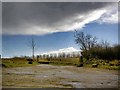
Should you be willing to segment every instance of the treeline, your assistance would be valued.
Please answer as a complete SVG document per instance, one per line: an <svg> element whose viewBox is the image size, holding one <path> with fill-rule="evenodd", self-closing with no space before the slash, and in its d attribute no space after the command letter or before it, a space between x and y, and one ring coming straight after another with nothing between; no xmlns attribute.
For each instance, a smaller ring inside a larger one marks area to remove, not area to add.
<svg viewBox="0 0 120 90"><path fill-rule="evenodd" d="M76 44L77 44L79 45L81 50L83 50L83 57L85 57L87 59L93 58L107 60L113 60L115 59L120 60L120 45L118 45L110 46L109 42L103 40L100 42L97 41L97 37L95 37L89 34L85 34L84 32L80 32L75 30L75 36L74 34Z"/></svg>
<svg viewBox="0 0 120 90"><path fill-rule="evenodd" d="M116 60L114 59L120 60L120 45L116 45L112 47L108 46L110 47L98 47L90 48L92 49L88 50L88 54L89 56L87 57L92 58L100 59L107 60Z"/></svg>

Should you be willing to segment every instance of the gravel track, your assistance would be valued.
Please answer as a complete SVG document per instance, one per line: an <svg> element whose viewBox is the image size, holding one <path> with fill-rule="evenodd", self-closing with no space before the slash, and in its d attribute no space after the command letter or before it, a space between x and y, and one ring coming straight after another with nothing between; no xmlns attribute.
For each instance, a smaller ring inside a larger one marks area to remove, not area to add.
<svg viewBox="0 0 120 90"><path fill-rule="evenodd" d="M102 69L94 68L74 67L76 66L57 66L41 64L39 65L29 67L25 67L7 68L3 68L2 73L3 73L2 80L3 80L2 84L3 88L117 88L118 86L118 71Z"/></svg>

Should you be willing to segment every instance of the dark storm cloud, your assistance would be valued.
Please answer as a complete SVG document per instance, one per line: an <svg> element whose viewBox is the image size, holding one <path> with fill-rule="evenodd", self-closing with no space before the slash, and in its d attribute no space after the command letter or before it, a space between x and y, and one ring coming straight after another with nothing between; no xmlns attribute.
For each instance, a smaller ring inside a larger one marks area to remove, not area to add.
<svg viewBox="0 0 120 90"><path fill-rule="evenodd" d="M14 29L16 29L19 30L15 32L19 32L20 29L25 29L30 26L34 26L49 27L54 27L58 26L66 20L73 18L73 16L79 15L79 14L84 16L85 15L91 13L92 11L106 7L114 3L97 2L96 3L92 2L88 2L72 3L68 2L64 3L56 2L44 2L46 3L40 2L21 2L4 2L2 6L3 12L2 11L3 21L2 20L3 28L3 33L8 31L9 28L9 30ZM84 18L80 18L81 22L82 22ZM14 30L10 31L13 32Z"/></svg>

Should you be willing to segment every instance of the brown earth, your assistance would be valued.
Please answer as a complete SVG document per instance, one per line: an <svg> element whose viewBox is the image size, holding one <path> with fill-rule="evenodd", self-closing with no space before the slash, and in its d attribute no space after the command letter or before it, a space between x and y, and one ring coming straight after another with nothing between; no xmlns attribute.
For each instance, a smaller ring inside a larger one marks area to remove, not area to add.
<svg viewBox="0 0 120 90"><path fill-rule="evenodd" d="M27 67L23 67L7 68L3 68L2 73L2 87L5 88L56 88L54 87L61 88L117 88L118 86L118 71L112 70L101 69L95 68L86 68L82 67L68 66L57 66L41 64L39 65Z"/></svg>

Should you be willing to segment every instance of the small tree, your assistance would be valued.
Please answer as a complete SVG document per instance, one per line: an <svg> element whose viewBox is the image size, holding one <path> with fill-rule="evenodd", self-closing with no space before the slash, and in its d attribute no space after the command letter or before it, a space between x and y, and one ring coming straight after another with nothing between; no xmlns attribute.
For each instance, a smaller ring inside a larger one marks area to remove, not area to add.
<svg viewBox="0 0 120 90"><path fill-rule="evenodd" d="M30 47L32 50L32 58L34 61L35 57L34 55L36 46L35 41L33 37L33 35L30 42Z"/></svg>
<svg viewBox="0 0 120 90"><path fill-rule="evenodd" d="M36 45L34 39L32 37L32 44L31 42L32 48L33 56L32 54L33 57L33 61L34 59L34 54Z"/></svg>
<svg viewBox="0 0 120 90"><path fill-rule="evenodd" d="M83 50L83 56L87 59L89 59L90 53L88 51L92 48L96 46L97 42L97 38L92 36L93 35L87 34L85 36L84 32L79 32L75 30L75 34L74 35L76 44L78 44L79 45L81 50Z"/></svg>

